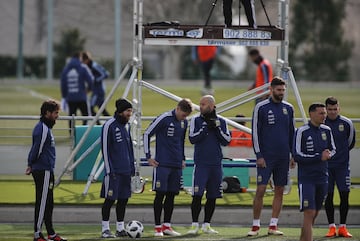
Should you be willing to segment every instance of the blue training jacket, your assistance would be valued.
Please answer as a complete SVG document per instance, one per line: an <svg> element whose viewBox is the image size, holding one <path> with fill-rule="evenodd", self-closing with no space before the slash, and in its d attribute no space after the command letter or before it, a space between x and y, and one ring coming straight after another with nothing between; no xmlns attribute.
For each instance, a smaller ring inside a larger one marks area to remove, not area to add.
<svg viewBox="0 0 360 241"><path fill-rule="evenodd" d="M223 157L221 146L225 146L229 144L231 140L231 135L227 127L226 121L222 117L217 117L217 121L219 121L220 125L213 129L209 129L205 120L199 113L197 116L193 116L190 122L189 133L189 139L191 143L195 145L194 148L194 164L200 167L217 166L221 166Z"/></svg>
<svg viewBox="0 0 360 241"><path fill-rule="evenodd" d="M144 151L147 159L151 158L150 142L150 138L154 135L156 135L156 147L155 160L159 162L159 166L165 167L169 167L182 168L182 162L185 161L184 146L185 136L188 124L188 122L186 119L180 121L175 117L175 108L174 110L166 112L155 118L145 131L143 138L144 144Z"/></svg>
<svg viewBox="0 0 360 241"><path fill-rule="evenodd" d="M331 128L335 143L336 149L336 154L329 160L328 165L329 168L335 168L339 167L344 168L348 168L350 159L349 155L349 151L354 147L355 143L355 129L353 124L351 120L343 116L339 115L334 121L326 117L325 124Z"/></svg>
<svg viewBox="0 0 360 241"><path fill-rule="evenodd" d="M105 169L105 174L128 174L135 175L135 163L132 140L130 134L130 124L121 124L117 115L104 123L102 128L101 141L101 146Z"/></svg>
<svg viewBox="0 0 360 241"><path fill-rule="evenodd" d="M32 137L32 146L28 155L28 164L33 170L47 170L53 172L55 165L56 156L55 145L55 140L50 128L42 121L39 121L36 125L33 130Z"/></svg>
<svg viewBox="0 0 360 241"><path fill-rule="evenodd" d="M82 64L78 58L73 57L69 62L64 68L61 75L61 90L62 98L66 99L67 102L72 102L87 101L87 90L92 90L94 77L86 64ZM87 89L86 88L87 83Z"/></svg>
<svg viewBox="0 0 360 241"><path fill-rule="evenodd" d="M105 86L103 80L107 78L108 78L109 74L103 66L94 61L91 61L90 66L90 68L94 77L93 93L94 95L105 96Z"/></svg>
<svg viewBox="0 0 360 241"><path fill-rule="evenodd" d="M294 159L298 164L298 177L299 183L326 183L328 180L328 161L322 161L321 159L322 153L325 149L329 149L332 153L332 157L335 153L336 149L334 141L331 130L328 126L321 124L319 127L313 126L309 120L309 123L302 126L296 130L294 139L293 152Z"/></svg>
<svg viewBox="0 0 360 241"><path fill-rule="evenodd" d="M292 147L293 138L295 130L294 119L294 114L293 107L290 103L283 101L279 103L275 103L271 98L271 97L258 103L254 108L252 122L252 132L253 148L257 158L265 158L266 161L284 159L289 159Z"/></svg>

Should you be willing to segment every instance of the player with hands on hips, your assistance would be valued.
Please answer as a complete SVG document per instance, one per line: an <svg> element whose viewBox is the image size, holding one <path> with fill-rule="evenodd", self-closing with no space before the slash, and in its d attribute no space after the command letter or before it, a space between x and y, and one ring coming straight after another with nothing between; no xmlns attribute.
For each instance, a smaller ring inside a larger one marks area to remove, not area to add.
<svg viewBox="0 0 360 241"><path fill-rule="evenodd" d="M153 204L155 225L154 232L154 236L161 236L165 235L176 236L181 235L171 227L171 220L174 207L174 201L175 195L178 195L180 190L180 183L182 175L182 170L185 166L185 159L184 148L185 136L188 124L187 117L192 111L192 102L188 99L181 99L178 103L176 108L170 111L164 113L155 118L145 131L144 136L144 151L149 164L153 169L153 184L152 189L156 192ZM152 158L150 147L150 137L156 135L156 148L155 158ZM162 210L164 210L163 224L161 218Z"/></svg>

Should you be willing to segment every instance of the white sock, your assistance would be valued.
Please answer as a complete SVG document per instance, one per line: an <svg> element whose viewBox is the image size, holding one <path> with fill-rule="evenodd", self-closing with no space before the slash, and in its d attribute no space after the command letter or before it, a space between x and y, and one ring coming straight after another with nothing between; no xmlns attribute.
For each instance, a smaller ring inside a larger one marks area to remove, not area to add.
<svg viewBox="0 0 360 241"><path fill-rule="evenodd" d="M116 222L116 229L117 231L121 231L124 230L124 221L119 221L121 222Z"/></svg>
<svg viewBox="0 0 360 241"><path fill-rule="evenodd" d="M271 218L269 226L277 226L278 220L278 218Z"/></svg>
<svg viewBox="0 0 360 241"><path fill-rule="evenodd" d="M197 222L192 222L192 227L197 227L198 228L199 227L199 223Z"/></svg>
<svg viewBox="0 0 360 241"><path fill-rule="evenodd" d="M210 223L205 222L205 223L202 224L202 228L210 227Z"/></svg>
<svg viewBox="0 0 360 241"><path fill-rule="evenodd" d="M163 223L163 225L167 227L171 227L171 223Z"/></svg>
<svg viewBox="0 0 360 241"><path fill-rule="evenodd" d="M106 230L110 230L110 224L109 223L111 222L107 221L102 221L102 232L104 232Z"/></svg>
<svg viewBox="0 0 360 241"><path fill-rule="evenodd" d="M329 228L334 227L336 227L335 223L331 223L330 225L329 223Z"/></svg>
<svg viewBox="0 0 360 241"><path fill-rule="evenodd" d="M260 219L254 219L253 222L253 226L257 226L260 227Z"/></svg>
<svg viewBox="0 0 360 241"><path fill-rule="evenodd" d="M340 224L339 227L346 227L346 224Z"/></svg>

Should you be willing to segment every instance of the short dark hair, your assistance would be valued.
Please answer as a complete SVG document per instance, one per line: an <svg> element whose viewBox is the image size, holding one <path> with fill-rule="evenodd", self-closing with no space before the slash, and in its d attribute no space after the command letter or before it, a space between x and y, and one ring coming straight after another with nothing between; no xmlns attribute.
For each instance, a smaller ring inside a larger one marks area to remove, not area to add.
<svg viewBox="0 0 360 241"><path fill-rule="evenodd" d="M54 100L50 99L45 101L44 101L41 106L40 110L41 112L41 116L45 116L47 112L52 112L56 111L60 109L60 104Z"/></svg>
<svg viewBox="0 0 360 241"><path fill-rule="evenodd" d="M92 58L90 52L83 51L82 53L81 51L81 56L83 60L91 60Z"/></svg>
<svg viewBox="0 0 360 241"><path fill-rule="evenodd" d="M192 103L190 99L185 98L179 101L177 106L181 109L180 110L186 113L191 113L192 111Z"/></svg>
<svg viewBox="0 0 360 241"><path fill-rule="evenodd" d="M280 77L276 76L272 79L270 86L271 84L271 87L273 87L281 85L286 85L285 81Z"/></svg>
<svg viewBox="0 0 360 241"><path fill-rule="evenodd" d="M317 108L322 107L320 108L325 108L325 105L323 103L317 102L316 103L312 103L309 107L308 112L309 110L309 114L311 112L315 112Z"/></svg>
<svg viewBox="0 0 360 241"><path fill-rule="evenodd" d="M338 101L335 97L331 96L329 97L325 100L325 104L326 106L329 105L334 105L338 104Z"/></svg>
<svg viewBox="0 0 360 241"><path fill-rule="evenodd" d="M258 49L252 49L249 51L249 55L252 56L258 56L260 53Z"/></svg>

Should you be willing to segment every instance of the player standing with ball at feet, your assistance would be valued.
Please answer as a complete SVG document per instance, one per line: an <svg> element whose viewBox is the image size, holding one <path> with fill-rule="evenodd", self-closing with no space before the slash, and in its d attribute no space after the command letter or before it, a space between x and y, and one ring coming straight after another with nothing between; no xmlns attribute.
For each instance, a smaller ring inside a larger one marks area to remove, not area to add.
<svg viewBox="0 0 360 241"><path fill-rule="evenodd" d="M51 130L55 124L59 114L60 104L53 100L48 100L43 102L40 110L41 114L40 120L33 129L32 138L32 146L28 156L28 166L25 172L28 175L32 174L35 184L36 196L34 222L34 241L46 241L41 231L43 222L45 223L49 241L67 241L58 235L53 228L52 218L54 202L53 196L54 180L54 172L56 157L55 144L54 137Z"/></svg>
<svg viewBox="0 0 360 241"><path fill-rule="evenodd" d="M282 205L284 188L287 184L288 180L289 166L290 156L295 128L294 125L294 115L293 106L283 100L286 88L285 81L278 77L274 77L271 82L269 98L258 103L253 110L252 127L253 147L256 155L257 173L257 184L256 193L253 202L253 222L252 229L248 232L248 236L255 236L259 234L260 226L260 217L263 204L263 198L271 175L273 176L274 186L274 196L272 206L272 216L269 224L268 235L284 235L278 228L278 220ZM293 159L291 159L290 168L295 166Z"/></svg>
<svg viewBox="0 0 360 241"><path fill-rule="evenodd" d="M128 236L125 230L124 219L125 213L128 200L131 196L131 176L135 175L134 154L132 140L130 134L130 124L128 123L132 114L132 104L125 99L118 99L115 104L116 108L115 114L112 118L105 122L102 128L101 139L101 148L104 162L105 174L102 185L100 197L105 198L102 208L102 238L110 238ZM109 221L111 208L115 201L117 201L116 208L116 231L115 236L111 233Z"/></svg>
<svg viewBox="0 0 360 241"><path fill-rule="evenodd" d="M153 169L153 184L152 189L156 192L153 206L154 210L155 228L154 236L161 236L165 235L178 236L181 234L172 229L171 224L171 219L174 207L174 201L175 195L178 195L180 190L180 183L182 175L182 170L185 166L185 161L184 146L185 136L188 124L186 118L192 111L192 102L188 99L183 99L178 102L176 109L166 112L155 118L145 131L143 139L144 143L144 151L149 164ZM150 137L156 134L156 150L155 159L151 157L150 142ZM162 209L164 209L164 221L161 225L161 217Z"/></svg>

